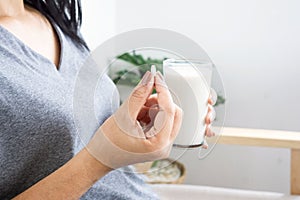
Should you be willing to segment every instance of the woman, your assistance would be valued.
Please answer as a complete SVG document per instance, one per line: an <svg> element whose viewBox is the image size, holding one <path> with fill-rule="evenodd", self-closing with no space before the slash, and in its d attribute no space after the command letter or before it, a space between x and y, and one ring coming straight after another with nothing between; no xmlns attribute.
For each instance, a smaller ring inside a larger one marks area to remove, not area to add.
<svg viewBox="0 0 300 200"><path fill-rule="evenodd" d="M123 167L134 163L157 159L168 156L169 149L179 130L182 116L181 111L173 102L160 74L146 73L142 81L129 98L114 114L109 109L112 96L110 91L114 90L114 84L106 77L101 83L102 90L98 95L99 101L96 110L100 124L93 124L95 135L86 148L78 149L78 137L76 133L72 111L72 98L76 75L80 67L89 54L87 46L79 32L81 21L81 11L80 2L75 0L15 0L11 1L0 0L0 118L0 199L76 199L157 199L156 195L152 193L140 177L136 174L112 169ZM141 117L141 112L153 105L154 101L164 110L164 125L157 130L153 137L146 137L141 140L130 136L126 132L141 130L137 125L125 130L120 128L117 119L127 114L127 118L134 120ZM129 154L120 157L117 163L107 163L111 157L115 156L109 148L112 143L129 152L147 155L137 158ZM154 86L159 95L148 98ZM211 130L207 129L207 135L212 135ZM125 167L127 171L132 171L131 167ZM207 119L208 125L211 120Z"/></svg>

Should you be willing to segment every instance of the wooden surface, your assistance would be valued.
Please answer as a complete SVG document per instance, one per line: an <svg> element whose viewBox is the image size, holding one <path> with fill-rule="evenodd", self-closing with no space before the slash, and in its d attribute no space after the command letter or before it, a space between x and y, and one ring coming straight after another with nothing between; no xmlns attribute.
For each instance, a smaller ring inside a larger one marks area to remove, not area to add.
<svg viewBox="0 0 300 200"><path fill-rule="evenodd" d="M300 195L300 150L298 149L292 149L291 152L291 194L296 195Z"/></svg>
<svg viewBox="0 0 300 200"><path fill-rule="evenodd" d="M300 149L300 132L281 131L273 130L252 129L240 128L235 128L225 127L222 131L220 137L218 141L219 144L225 144L242 145L253 146L274 147L281 148Z"/></svg>
<svg viewBox="0 0 300 200"><path fill-rule="evenodd" d="M221 131L221 135L218 141L219 144L239 145L254 146L270 147L279 148L286 148L291 149L291 173L290 177L291 183L291 195L300 195L300 132L281 131L273 130L252 129L242 128L234 128L226 127Z"/></svg>

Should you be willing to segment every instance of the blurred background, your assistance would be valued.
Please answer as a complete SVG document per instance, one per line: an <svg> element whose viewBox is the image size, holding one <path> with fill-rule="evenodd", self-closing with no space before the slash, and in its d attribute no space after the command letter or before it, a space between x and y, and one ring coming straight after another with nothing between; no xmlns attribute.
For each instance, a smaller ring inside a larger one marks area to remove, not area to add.
<svg viewBox="0 0 300 200"><path fill-rule="evenodd" d="M300 131L300 73L300 1L296 0L205 0L162 0L143 1L135 0L120 1L114 0L90 0L83 2L83 20L82 33L92 50L111 37L119 33L139 28L158 28L169 29L183 34L194 40L205 50L217 67L222 76L226 92L226 102L227 106L225 126L266 129ZM211 186L228 187L289 193L290 187L290 151L286 149L221 145L217 145L213 152L203 160L197 160L197 152L189 151L181 160L187 167L187 177L185 183Z"/></svg>

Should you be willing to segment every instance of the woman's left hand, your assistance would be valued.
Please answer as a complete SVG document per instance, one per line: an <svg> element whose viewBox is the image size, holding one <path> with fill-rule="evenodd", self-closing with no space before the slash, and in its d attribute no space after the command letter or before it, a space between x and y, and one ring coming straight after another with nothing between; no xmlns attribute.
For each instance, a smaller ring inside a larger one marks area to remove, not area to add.
<svg viewBox="0 0 300 200"><path fill-rule="evenodd" d="M205 137L210 137L215 136L215 133L212 131L211 126L212 122L215 120L216 114L216 113L213 106L215 104L215 100L212 99L217 99L212 96L213 95L215 94L211 94L209 99L208 100L208 111L205 120L206 126ZM208 145L205 139L204 140L204 144L203 142L202 148L207 149L208 147Z"/></svg>

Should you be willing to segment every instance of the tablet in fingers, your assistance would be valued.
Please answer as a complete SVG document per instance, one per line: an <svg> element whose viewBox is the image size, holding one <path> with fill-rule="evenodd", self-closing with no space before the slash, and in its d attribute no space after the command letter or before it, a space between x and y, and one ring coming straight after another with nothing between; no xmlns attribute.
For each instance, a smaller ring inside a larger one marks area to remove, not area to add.
<svg viewBox="0 0 300 200"><path fill-rule="evenodd" d="M164 78L160 72L157 72L155 78L155 86L157 93L157 101L159 105L159 107L166 111L166 112L174 115L175 109L172 97L165 81Z"/></svg>

